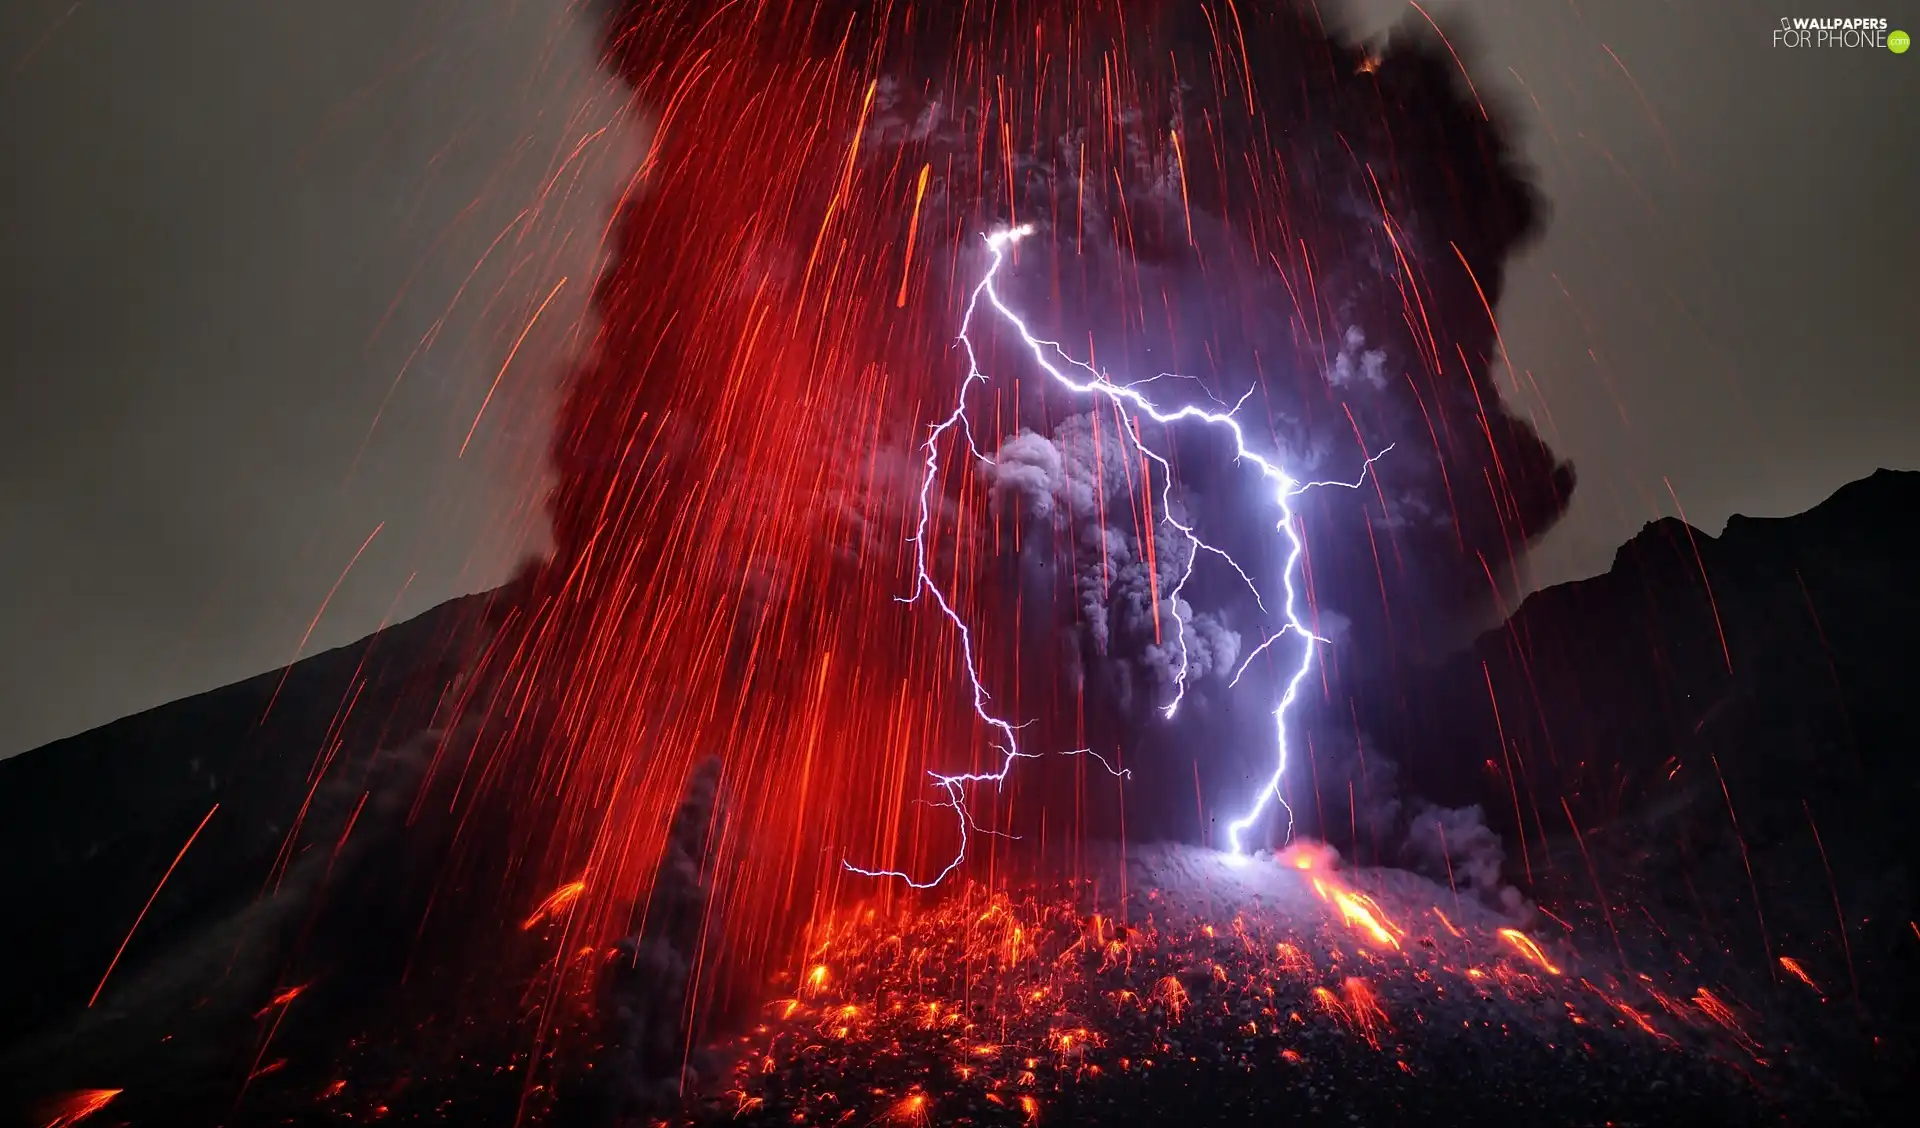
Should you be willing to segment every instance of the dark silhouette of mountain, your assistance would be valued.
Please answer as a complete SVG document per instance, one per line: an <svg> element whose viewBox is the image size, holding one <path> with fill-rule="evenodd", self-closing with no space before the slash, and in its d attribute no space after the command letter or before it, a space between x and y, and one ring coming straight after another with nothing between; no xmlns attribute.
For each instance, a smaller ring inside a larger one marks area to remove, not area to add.
<svg viewBox="0 0 1920 1128"><path fill-rule="evenodd" d="M442 748L490 623L495 594L460 598L350 645L260 676L141 713L0 763L0 898L12 927L0 978L0 1111L66 1088L125 1087L133 1104L116 1112L226 1113L259 1045L258 1008L322 969L338 982L366 981L418 926L407 912L433 884L433 854L445 841L430 811L400 844L427 758ZM312 1015L314 1032L328 1028L324 1004ZM148 1088L156 1100L136 1099L136 1085ZM350 1003L352 992L334 992L334 1004Z"/></svg>
<svg viewBox="0 0 1920 1128"><path fill-rule="evenodd" d="M1507 877L1593 949L1616 948L1622 961L1685 961L1761 1013L1785 1015L1837 1110L1870 1111L1910 1069L1920 945L1911 869L1920 847L1919 694L1913 639L1920 628L1920 540L1906 526L1920 507L1920 473L1879 471L1796 517L1732 520L1717 538L1669 519L1651 524L1620 550L1609 573L1539 592L1464 653L1361 694L1354 712L1411 792L1450 806L1478 802L1507 841ZM124 1087L115 1114L136 1121L197 1113L230 1118L251 1073L288 1061L267 1085L320 1086L342 1040L367 1029L374 1004L407 976L423 913L446 862L445 802L422 802L426 766L476 742L472 673L512 598L497 592L455 601L353 645L0 762L0 899L13 925L0 981L0 1097L11 1106L64 1088ZM291 987L312 988L283 1030L274 1021L273 1000ZM205 823L156 896L154 887L203 819ZM1781 970L1784 955L1810 976L1812 989Z"/></svg>
<svg viewBox="0 0 1920 1128"><path fill-rule="evenodd" d="M1908 643L1920 621L1920 544L1903 517L1920 507L1920 473L1882 471L1844 487L1805 514L1773 520L1734 516L1718 538L1669 518L1652 523L1619 550L1609 573L1535 593L1503 625L1442 666L1371 697L1376 739L1390 740L1420 793L1443 802L1481 793L1480 784L1463 785L1461 767L1490 761L1519 775L1544 800L1564 794L1580 819L1610 820L1712 773L1714 756L1725 771L1792 788L1794 804L1832 792L1902 804L1913 799L1914 774L1901 771L1895 738L1920 732L1920 708L1903 687L1914 673ZM1524 802L1518 816L1504 803L1507 830L1566 828L1565 815L1536 817ZM1447 755L1429 753L1435 733L1444 734Z"/></svg>
<svg viewBox="0 0 1920 1128"><path fill-rule="evenodd" d="M1466 652L1393 686L1376 686L1357 709L1378 746L1398 763L1406 790L1448 805L1478 803L1507 844L1506 874L1598 949L1618 948L1622 959L1688 960L1707 980L1739 985L1756 1004L1781 1003L1809 1048L1819 1044L1838 1097L1894 1099L1891 1078L1912 1075L1920 964L1913 866L1920 857L1920 665L1913 642L1920 630L1920 541L1908 524L1920 507L1920 473L1879 470L1799 515L1768 520L1735 515L1717 538L1670 518L1652 523L1619 550L1607 574L1541 591ZM1779 961L1785 956L1820 986L1812 990Z"/></svg>
<svg viewBox="0 0 1920 1128"><path fill-rule="evenodd" d="M1920 473L1882 471L1840 489L1812 511L1776 520L1734 516L1718 538L1669 518L1652 523L1619 550L1609 573L1541 591L1466 652L1393 686L1375 687L1360 710L1377 742L1400 763L1410 791L1442 803L1480 802L1509 840L1538 851L1573 827L1666 826L1692 811L1739 830L1749 853L1811 836L1828 814L1827 845L1872 850L1872 864L1920 857L1920 824L1910 816L1920 795L1912 751L1920 725L1913 640L1920 627L1920 544L1905 516L1920 511Z"/></svg>

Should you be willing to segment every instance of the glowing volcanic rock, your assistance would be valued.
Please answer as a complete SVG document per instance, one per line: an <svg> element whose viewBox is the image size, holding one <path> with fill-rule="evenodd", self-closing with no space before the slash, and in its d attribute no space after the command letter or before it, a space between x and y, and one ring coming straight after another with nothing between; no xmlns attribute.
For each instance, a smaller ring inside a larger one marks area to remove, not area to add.
<svg viewBox="0 0 1920 1128"><path fill-rule="evenodd" d="M689 1122L737 1117L770 1122L865 1123L892 1118L1011 1124L1107 1111L1144 1116L1135 1101L1204 1084L1209 1114L1228 1115L1241 1099L1345 1116L1349 1107L1491 1108L1549 1093L1576 1093L1560 1111L1574 1120L1632 1109L1635 1097L1590 1084L1627 1061L1636 1072L1685 1082L1676 1092L1707 1094L1737 1121L1753 1097L1734 1071L1707 1064L1713 1056L1757 1067L1759 1045L1711 990L1611 972L1528 934L1486 908L1402 871L1343 871L1330 851L1312 845L1237 865L1209 850L1154 848L1092 867L1098 876L1014 896L958 882L918 905L857 910L826 925L810 949L812 961L764 1008L762 1021L732 1046L737 1065L728 1083L688 1114ZM1240 1078L1252 1095L1211 1087L1219 1077ZM1358 1086L1323 1109L1327 1085ZM1489 1071L1489 1050L1510 1065Z"/></svg>

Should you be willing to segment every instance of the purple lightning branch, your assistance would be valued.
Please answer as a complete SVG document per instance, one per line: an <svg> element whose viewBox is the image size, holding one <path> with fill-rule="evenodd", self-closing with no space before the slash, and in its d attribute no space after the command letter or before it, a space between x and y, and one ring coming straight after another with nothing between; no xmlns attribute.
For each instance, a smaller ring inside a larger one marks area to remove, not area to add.
<svg viewBox="0 0 1920 1128"><path fill-rule="evenodd" d="M957 774L928 773L947 799L934 805L955 810L961 839L954 857L931 880L921 881L902 871L865 869L843 861L847 870L869 876L899 878L916 889L936 886L965 861L970 831L979 832L966 805L966 786L980 782L1003 783L1016 760L1039 757L1018 747L1018 726L990 712L973 651L973 633L927 568L926 538L940 465L940 440L957 427L974 457L990 462L974 442L968 415L969 392L986 381L970 333L982 299L1019 335L1037 366L1063 387L1080 394L1103 396L1165 425L1192 419L1227 430L1234 440L1236 460L1251 463L1274 488L1280 517L1275 528L1288 538L1281 623L1242 663L1230 683L1236 685L1253 659L1290 633L1302 639L1300 657L1273 712L1277 734L1277 759L1275 769L1245 814L1228 826L1228 847L1233 856L1244 855L1242 837L1275 801L1288 812L1288 835L1293 816L1279 790L1288 762L1287 714L1313 664L1316 643L1327 642L1310 631L1300 617L1294 576L1305 549L1290 499L1321 485L1359 489L1377 460L1392 450L1392 444L1366 459L1355 482L1298 482L1273 462L1250 449L1236 414L1252 391L1226 411L1211 411L1191 404L1164 411L1139 390L1161 376L1119 385L1087 364L1068 356L1058 343L1037 338L1000 296L994 283L1005 260L1005 248L1033 232L1027 225L986 236L991 262L970 294L957 338L967 357L967 373L959 387L953 412L932 427L923 447L926 455L917 528L911 540L915 550L914 592L900 601L912 603L929 594L958 633L976 715L1002 738L995 744L1003 757L998 771ZM1184 698L1189 667L1185 621L1180 614L1180 597L1201 551L1220 557L1240 576L1264 613L1268 607L1258 585L1228 553L1201 540L1194 529L1172 516L1172 469L1166 459L1146 446L1135 430L1123 428L1137 451L1162 469L1161 516L1187 539L1190 549L1181 575L1167 595L1178 629L1180 661L1174 680L1175 694L1161 710L1171 720ZM1119 778L1128 777L1088 749L1064 754L1090 755Z"/></svg>

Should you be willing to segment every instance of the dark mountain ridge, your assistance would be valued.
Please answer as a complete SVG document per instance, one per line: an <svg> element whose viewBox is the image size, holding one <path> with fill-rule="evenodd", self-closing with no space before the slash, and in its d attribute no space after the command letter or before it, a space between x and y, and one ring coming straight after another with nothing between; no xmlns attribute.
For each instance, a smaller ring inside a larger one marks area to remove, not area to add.
<svg viewBox="0 0 1920 1128"><path fill-rule="evenodd" d="M1398 763L1405 790L1447 804L1479 803L1507 841L1507 877L1592 947L1618 946L1622 960L1680 959L1762 996L1779 990L1777 956L1797 958L1828 996L1856 1001L1805 1015L1806 1042L1857 1062L1832 1079L1837 1092L1863 1092L1909 1063L1917 954L1911 863L1920 844L1914 747L1920 724L1912 641L1920 627L1920 542L1905 525L1920 508L1920 473L1878 471L1796 517L1732 519L1718 537L1669 519L1652 523L1620 549L1609 573L1538 592L1461 655L1358 694L1355 708L1373 743ZM228 1109L260 1061L258 1008L294 982L320 983L275 1044L273 1056L322 1058L341 1033L363 1030L371 1000L403 977L418 915L441 875L446 839L419 794L428 763L477 738L472 675L514 599L497 591L456 600L352 645L0 761L0 897L16 924L0 978L0 1074L33 1088L0 1094L9 1105L64 1088L124 1086L123 1117ZM202 819L206 823L156 896L154 889Z"/></svg>
<svg viewBox="0 0 1920 1128"><path fill-rule="evenodd" d="M1806 513L1782 518L1732 517L1718 538L1669 518L1651 523L1619 550L1608 573L1534 593L1501 627L1482 636L1468 651L1393 687L1374 687L1360 708L1375 738L1404 767L1414 792L1441 802L1483 801L1502 830L1534 840L1568 827L1560 798L1583 825L1604 823L1672 800L1677 790L1734 790L1748 834L1766 836L1780 808L1804 829L1800 803L1855 806L1904 835L1916 793L1909 740L1920 731L1920 704L1908 690L1915 672L1911 641L1920 627L1920 543L1902 517L1920 510L1920 473L1883 470L1844 487Z"/></svg>
<svg viewBox="0 0 1920 1128"><path fill-rule="evenodd" d="M300 953L320 950L319 962L351 962L370 932L411 928L407 920L380 918L431 885L430 849L391 850L398 827L408 822L423 768L458 713L464 686L488 635L494 594L460 598L357 642L250 679L159 707L0 762L0 898L13 922L0 981L0 1111L66 1088L154 1086L191 1109L196 1099L232 1102L235 1070L244 1078L254 1046L253 1012L303 970ZM347 873L363 869L378 880L332 890ZM436 841L431 815L413 840ZM357 865L378 854L379 867Z"/></svg>
<svg viewBox="0 0 1920 1128"><path fill-rule="evenodd" d="M1920 629L1920 545L1907 516L1920 511L1920 473L1879 470L1797 516L1761 519L1735 515L1717 538L1670 518L1651 523L1620 549L1608 573L1541 591L1467 651L1396 686L1375 686L1356 709L1377 745L1399 765L1405 790L1447 805L1478 803L1506 846L1505 874L1591 951L1615 951L1627 965L1689 966L1787 1024L1797 1047L1823 1064L1836 1109L1893 1107L1895 1078L1911 1076L1920 990L1920 936L1913 867L1920 854L1920 694L1914 640Z"/></svg>

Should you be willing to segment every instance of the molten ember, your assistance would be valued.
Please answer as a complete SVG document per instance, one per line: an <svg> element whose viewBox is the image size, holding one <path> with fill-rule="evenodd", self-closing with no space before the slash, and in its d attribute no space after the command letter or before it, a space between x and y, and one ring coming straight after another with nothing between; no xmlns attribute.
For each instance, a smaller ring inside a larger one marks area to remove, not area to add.
<svg viewBox="0 0 1920 1128"><path fill-rule="evenodd" d="M48 1102L42 1115L50 1118L43 1121L42 1128L71 1128L106 1108L122 1091L118 1089L91 1089L72 1092Z"/></svg>
<svg viewBox="0 0 1920 1128"><path fill-rule="evenodd" d="M1526 958L1552 975L1560 975L1562 970L1551 962L1533 939L1513 928L1503 928L1498 930L1499 937L1522 953Z"/></svg>
<svg viewBox="0 0 1920 1128"><path fill-rule="evenodd" d="M1000 575L1029 533L1008 524L1001 455L1022 439L1087 420L1096 476L1125 488L1067 505L1062 520L1095 522L1101 598L1117 601L1118 551L1146 567L1139 616L1168 680L1152 695L1163 725L1197 723L1182 701L1240 691L1271 717L1255 747L1218 747L1222 843L1240 852L1288 834L1289 758L1302 747L1290 704L1334 696L1322 604L1334 592L1390 604L1448 584L1466 591L1562 509L1571 479L1524 421L1507 416L1491 376L1502 259L1535 219L1495 124L1436 75L1393 54L1329 45L1304 5L1063 4L1019 10L961 5L675 3L610 5L607 59L650 116L651 144L611 226L582 360L567 378L552 449L552 558L527 573L485 667L449 708L484 722L471 748L448 736L431 769L463 814L453 867L469 890L512 881L527 931L564 917L568 942L602 949L647 921L672 823L697 764L718 760L725 811L695 861L713 882L691 981L693 1020L738 1001L824 920L872 894L872 872L918 884L991 874L1024 847L1124 838L1131 812L1119 782L1140 772L1110 716L1098 749L1080 736L1096 706L1053 657L1021 652L1037 617L1075 618L1086 587L1023 606ZM1214 446L1265 501L1203 527L1187 515L1185 459ZM1200 653L1205 601L1257 604L1246 646ZM1368 944L1393 949L1398 927L1350 891L1340 909ZM1380 524L1389 487L1432 511L1432 532ZM1324 554L1381 529L1362 575ZM1371 342L1398 342L1407 372L1376 371ZM1411 158L1444 136L1459 168ZM1303 489L1345 485L1324 505ZM1247 755L1258 773L1227 785Z"/></svg>
<svg viewBox="0 0 1920 1128"><path fill-rule="evenodd" d="M1009 893L962 882L916 904L845 914L818 939L835 963L799 969L807 997L776 999L727 1051L736 1065L714 1092L696 1095L687 1123L743 1117L758 1123L913 1121L936 1106L960 1114L990 1106L1011 1115L1089 1099L1109 1079L1185 1069L1201 1057L1257 1068L1368 1054L1407 1078L1437 1067L1430 1031L1498 1023L1591 1049L1598 1040L1627 1039L1659 1054L1754 1046L1715 994L1702 988L1689 1004L1682 990L1640 978L1617 979L1598 968L1569 983L1535 940L1470 907L1456 929L1408 934L1405 945L1348 943L1378 938L1348 917L1348 905L1383 923L1392 914L1417 919L1417 883L1391 882L1342 904L1332 891L1379 880L1379 873L1302 872L1289 861L1216 871L1213 912L1228 903L1235 927L1219 930L1193 892L1143 883L1121 903L1102 903L1096 881L1060 884L1050 893ZM1113 959L1100 935L1125 945L1129 958ZM1529 974L1547 963L1552 978Z"/></svg>
<svg viewBox="0 0 1920 1128"><path fill-rule="evenodd" d="M554 918L563 912L577 900L587 887L583 879L565 884L553 891L522 923L521 927L524 932L531 930L543 922Z"/></svg>
<svg viewBox="0 0 1920 1128"><path fill-rule="evenodd" d="M1247 1073L1356 1055L1407 1078L1446 1070L1421 1047L1423 1030L1523 1031L1554 1051L1610 1039L1760 1053L1733 1006L1700 985L1623 979L1536 939L1450 884L1342 868L1331 848L1291 841L1297 821L1363 838L1352 782L1329 814L1304 713L1344 713L1358 680L1487 612L1528 543L1564 510L1572 473L1506 405L1494 375L1503 262L1536 222L1534 200L1457 55L1334 45L1310 5L1123 0L1030 5L664 2L608 4L607 60L651 119L651 142L613 221L581 358L566 378L551 450L552 557L529 568L503 602L482 666L450 691L420 796L454 814L452 858L420 936L440 939L485 984L505 949L532 969L491 1000L534 1032L506 1066L525 1113L593 1069L663 1076L691 1120L920 1125L991 1111L1009 1124L1068 1118L1081 1090L1210 1061ZM387 1116L405 1085L330 1082L326 1100ZM1526 765L1495 767L1523 829ZM691 1084L694 1060L725 1060L719 1083ZM1207 727L1253 712L1258 739ZM1139 838L1205 844L1128 852ZM283 1019L300 987L260 1011Z"/></svg>

